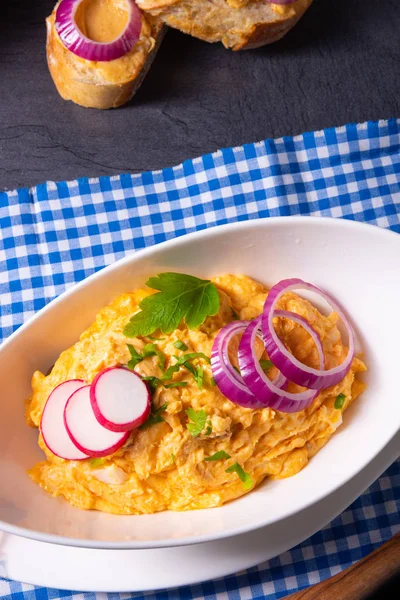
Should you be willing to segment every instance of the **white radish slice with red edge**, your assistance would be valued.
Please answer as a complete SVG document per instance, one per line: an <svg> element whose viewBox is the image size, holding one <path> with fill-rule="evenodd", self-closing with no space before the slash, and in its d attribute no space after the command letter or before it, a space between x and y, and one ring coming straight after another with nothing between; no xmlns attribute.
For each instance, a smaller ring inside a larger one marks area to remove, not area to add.
<svg viewBox="0 0 400 600"><path fill-rule="evenodd" d="M42 414L40 428L44 442L47 447L54 455L67 460L80 460L87 459L89 455L82 451L73 443L66 430L64 422L64 411L67 403L72 394L85 385L85 381L78 379L64 381L59 385L50 393Z"/></svg>
<svg viewBox="0 0 400 600"><path fill-rule="evenodd" d="M90 393L92 408L97 421L108 430L115 432L131 431L145 422L150 414L151 402L148 388L144 381L134 372L123 367L112 367L105 369L96 376L90 387Z"/></svg>
<svg viewBox="0 0 400 600"><path fill-rule="evenodd" d="M100 425L95 416L91 405L90 396L90 386L88 385L79 389L71 395L65 407L64 416L64 424L70 438L77 448L92 457L103 457L111 455L124 445L129 436L129 432L112 432Z"/></svg>

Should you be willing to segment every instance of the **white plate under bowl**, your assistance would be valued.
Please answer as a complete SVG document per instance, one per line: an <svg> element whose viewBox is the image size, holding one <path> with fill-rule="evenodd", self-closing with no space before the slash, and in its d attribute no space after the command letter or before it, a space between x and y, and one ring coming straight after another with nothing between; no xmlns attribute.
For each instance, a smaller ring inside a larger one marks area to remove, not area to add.
<svg viewBox="0 0 400 600"><path fill-rule="evenodd" d="M287 217L254 221L224 226L189 235L131 255L77 285L50 304L6 341L0 349L0 530L43 541L93 548L135 549L177 546L215 540L246 532L286 519L332 493L366 466L400 429L400 403L398 399L398 341L400 337L400 320L396 316L400 300L400 236L385 230L349 221L306 217ZM75 342L100 308L118 294L142 284L148 276L166 270L182 271L205 277L229 272L247 274L270 285L285 277L299 277L322 287L342 302L354 323L369 369L367 376L368 389L346 413L343 425L324 448L315 456L307 467L294 477L279 481L267 481L253 492L220 508L180 513L167 512L141 516L118 516L78 510L60 498L53 499L27 478L26 470L43 457L37 445L37 432L26 427L24 420L24 399L29 395L31 374L36 368L46 372L63 349Z"/></svg>
<svg viewBox="0 0 400 600"><path fill-rule="evenodd" d="M397 435L378 455L375 459L347 484L312 506L284 520L248 533L201 544L181 547L144 550L101 550L51 544L0 532L0 577L51 588L93 592L141 592L189 585L225 576L259 564L282 553L308 538L339 514L373 482L392 462L399 455L400 439Z"/></svg>

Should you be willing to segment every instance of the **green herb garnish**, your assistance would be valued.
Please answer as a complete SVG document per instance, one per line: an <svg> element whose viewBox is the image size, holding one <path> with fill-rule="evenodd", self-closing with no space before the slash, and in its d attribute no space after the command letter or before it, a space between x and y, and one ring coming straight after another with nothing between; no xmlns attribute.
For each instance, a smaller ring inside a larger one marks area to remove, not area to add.
<svg viewBox="0 0 400 600"><path fill-rule="evenodd" d="M230 455L223 450L215 452L213 455L212 455L205 458L204 460L208 462L215 461L217 461L230 458Z"/></svg>
<svg viewBox="0 0 400 600"><path fill-rule="evenodd" d="M163 370L164 370L165 364L165 357L163 353L157 348L156 344L152 343L151 343L144 345L143 352L143 358L144 358L157 355L158 359L159 359L158 364L159 368Z"/></svg>
<svg viewBox="0 0 400 600"><path fill-rule="evenodd" d="M218 293L214 284L208 280L204 280L188 275L170 272L165 272L151 278L146 282L147 287L160 291L143 299L139 305L141 310L133 316L125 327L124 334L129 337L147 336L158 329L163 333L168 334L175 330L183 319L189 329L193 329L201 325L207 317L216 315L219 309L220 303Z"/></svg>
<svg viewBox="0 0 400 600"><path fill-rule="evenodd" d="M212 386L216 386L216 382L213 376L212 378L211 376L210 381L210 385Z"/></svg>
<svg viewBox="0 0 400 600"><path fill-rule="evenodd" d="M195 381L199 389L202 390L203 386L204 376L204 371L203 367L195 367L188 362L187 361L184 365L192 374Z"/></svg>
<svg viewBox="0 0 400 600"><path fill-rule="evenodd" d="M246 472L244 470L239 463L235 462L232 466L227 469L226 470L227 473L231 473L236 472L243 484L243 490L247 490L251 489L252 485L252 480L249 474Z"/></svg>
<svg viewBox="0 0 400 600"><path fill-rule="evenodd" d="M186 354L180 357L174 355L174 358L180 363L178 364L183 364L190 360L197 359L195 358L200 358L204 360L209 364L211 363L211 359L208 356L201 352L195 352L187 354Z"/></svg>
<svg viewBox="0 0 400 600"><path fill-rule="evenodd" d="M162 405L162 406L155 410L153 408L149 417L139 428L140 429L145 429L155 424L159 423L164 422L164 419L160 413L166 410L168 404L167 402Z"/></svg>
<svg viewBox="0 0 400 600"><path fill-rule="evenodd" d="M207 425L206 429L204 433L204 434L208 436L209 435L212 433L212 424L210 420L208 420L206 425Z"/></svg>
<svg viewBox="0 0 400 600"><path fill-rule="evenodd" d="M174 464L176 460L176 458L174 454L175 453L171 453L170 460L171 458L171 464Z"/></svg>
<svg viewBox="0 0 400 600"><path fill-rule="evenodd" d="M161 341L166 339L164 338L157 338L150 335L147 335L149 336L145 336L147 337L153 341Z"/></svg>
<svg viewBox="0 0 400 600"><path fill-rule="evenodd" d="M180 357L174 355L175 360L176 360L175 364L169 366L162 376L162 380L168 380L172 379L173 375L179 371L182 366L183 366L192 373L195 380L199 388L202 389L204 376L204 369L201 367L195 367L189 362L194 359L201 358L205 360L209 363L211 362L209 357L208 357L203 353L197 352L193 353L186 354Z"/></svg>
<svg viewBox="0 0 400 600"><path fill-rule="evenodd" d="M272 367L273 365L272 361L265 359L265 360L263 359L258 362L263 370L266 370Z"/></svg>
<svg viewBox="0 0 400 600"><path fill-rule="evenodd" d="M133 345L129 344L127 344L131 357L127 365L129 369L133 370L136 366L138 364L143 360L143 356L135 349Z"/></svg>
<svg viewBox="0 0 400 600"><path fill-rule="evenodd" d="M105 458L94 458L90 460L90 464L91 468L95 468L103 466L105 464L106 460Z"/></svg>
<svg viewBox="0 0 400 600"><path fill-rule="evenodd" d="M334 408L338 410L342 409L346 400L346 396L342 393L341 393L335 398Z"/></svg>
<svg viewBox="0 0 400 600"><path fill-rule="evenodd" d="M207 420L207 416L206 412L202 409L197 412L192 408L187 408L186 413L189 418L190 422L186 426L188 430L193 437L197 437L203 430L206 424Z"/></svg>
<svg viewBox="0 0 400 600"><path fill-rule="evenodd" d="M138 364L145 358L157 355L159 360L158 365L163 371L165 363L165 358L164 354L160 351L154 343L149 343L144 346L142 354L134 348L131 344L127 344L129 350L131 355L131 358L127 365L129 369L133 370L136 366Z"/></svg>
<svg viewBox="0 0 400 600"><path fill-rule="evenodd" d="M186 381L181 381L179 382L173 382L169 384L163 384L165 388L170 389L168 388L182 387L187 386L188 382Z"/></svg>
<svg viewBox="0 0 400 600"><path fill-rule="evenodd" d="M188 348L188 346L181 341L180 340L176 340L173 345L178 349L184 351L186 351Z"/></svg>
<svg viewBox="0 0 400 600"><path fill-rule="evenodd" d="M143 380L148 382L148 383L150 390L151 395L153 395L155 393L157 385L162 383L159 378L158 378L154 376L145 376L147 377L142 377Z"/></svg>

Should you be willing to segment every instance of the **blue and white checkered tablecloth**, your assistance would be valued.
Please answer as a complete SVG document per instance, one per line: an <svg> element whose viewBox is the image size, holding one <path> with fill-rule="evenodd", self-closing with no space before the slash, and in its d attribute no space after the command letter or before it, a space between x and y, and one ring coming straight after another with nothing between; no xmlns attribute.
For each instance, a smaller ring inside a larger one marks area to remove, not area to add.
<svg viewBox="0 0 400 600"><path fill-rule="evenodd" d="M130 252L193 231L229 222L281 215L320 215L368 222L400 233L400 118L337 128L222 150L161 171L58 183L48 182L34 188L0 193L0 342L43 306L73 284ZM360 559L400 530L400 462L397 462L364 494L328 526L294 549L253 569L216 581L155 594L133 594L133 598L186 599L201 598L239 600L260 598L275 599L328 577ZM0 598L56 599L76 596L71 593L38 588L0 579ZM89 600L95 594L82 594Z"/></svg>

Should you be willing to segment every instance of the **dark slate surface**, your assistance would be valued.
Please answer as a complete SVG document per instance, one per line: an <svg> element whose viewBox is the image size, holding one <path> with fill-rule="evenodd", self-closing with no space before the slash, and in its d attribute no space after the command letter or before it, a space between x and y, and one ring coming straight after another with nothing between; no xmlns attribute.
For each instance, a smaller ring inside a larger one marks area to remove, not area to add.
<svg viewBox="0 0 400 600"><path fill-rule="evenodd" d="M84 109L62 100L56 92L46 67L44 18L50 13L55 0L2 0L1 5L0 28L0 189L32 185L48 179L60 180L161 168L222 147L358 121L399 116L400 68L400 0L317 0L295 29L280 43L254 51L233 54L218 45L211 45L170 30L151 70L133 102L125 108L106 112Z"/></svg>

